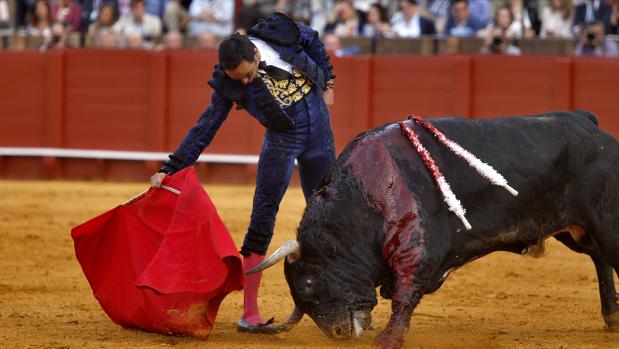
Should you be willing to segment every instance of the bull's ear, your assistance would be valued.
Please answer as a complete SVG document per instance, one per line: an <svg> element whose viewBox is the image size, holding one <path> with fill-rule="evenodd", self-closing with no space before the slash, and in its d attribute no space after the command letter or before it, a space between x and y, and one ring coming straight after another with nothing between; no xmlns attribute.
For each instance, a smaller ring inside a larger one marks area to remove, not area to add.
<svg viewBox="0 0 619 349"><path fill-rule="evenodd" d="M301 246L299 246L299 248L295 251L287 256L286 259L288 263L293 263L297 261L301 258Z"/></svg>

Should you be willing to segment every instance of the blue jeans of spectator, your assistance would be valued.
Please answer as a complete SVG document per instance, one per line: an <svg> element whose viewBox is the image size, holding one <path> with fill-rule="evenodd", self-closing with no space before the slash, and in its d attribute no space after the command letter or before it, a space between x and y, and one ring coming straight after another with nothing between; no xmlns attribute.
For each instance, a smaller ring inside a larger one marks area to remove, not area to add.
<svg viewBox="0 0 619 349"><path fill-rule="evenodd" d="M335 153L333 137L328 111L320 93L313 89L311 93L298 102L287 108L286 112L294 120L296 125L295 129L283 132L270 130L266 130L258 164L256 186L250 223L240 254L248 255L251 251L265 256L271 240L275 223L275 219L281 201L289 184L294 168L295 158L298 163L302 189L307 203L323 176L335 161Z"/></svg>

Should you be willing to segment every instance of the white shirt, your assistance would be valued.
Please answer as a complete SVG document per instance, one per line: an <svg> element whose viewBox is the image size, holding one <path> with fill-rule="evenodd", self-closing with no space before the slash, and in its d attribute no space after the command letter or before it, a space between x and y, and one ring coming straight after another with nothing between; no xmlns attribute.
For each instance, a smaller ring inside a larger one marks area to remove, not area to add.
<svg viewBox="0 0 619 349"><path fill-rule="evenodd" d="M218 37L225 37L233 33L234 5L235 7L234 0L193 0L190 4L188 12L192 19L189 30L191 35L197 36L204 32L209 32ZM203 12L214 12L215 22L204 21L197 17Z"/></svg>
<svg viewBox="0 0 619 349"><path fill-rule="evenodd" d="M398 37L409 38L421 37L420 19L418 14L415 14L408 22L404 17L399 11L394 17L392 23L392 31L396 33Z"/></svg>
<svg viewBox="0 0 619 349"><path fill-rule="evenodd" d="M155 37L161 35L162 29L162 25L160 20L158 17L145 13L141 23L137 23L134 16L131 14L121 17L113 26L113 30L117 33L125 36L138 34L144 37L146 36Z"/></svg>
<svg viewBox="0 0 619 349"><path fill-rule="evenodd" d="M572 16L570 16L566 19L563 18L563 13L560 11L554 11L549 7L545 7L542 12L542 26L540 34L540 38L546 38L549 31L553 33L554 37L565 38L571 38L572 36L571 28L572 20Z"/></svg>
<svg viewBox="0 0 619 349"><path fill-rule="evenodd" d="M266 62L267 65L272 65L291 73L293 72L293 66L290 64L282 60L277 52L264 41L258 38L252 36L248 36L249 40L255 45L259 52L261 57L261 60ZM266 72L259 70L263 73Z"/></svg>

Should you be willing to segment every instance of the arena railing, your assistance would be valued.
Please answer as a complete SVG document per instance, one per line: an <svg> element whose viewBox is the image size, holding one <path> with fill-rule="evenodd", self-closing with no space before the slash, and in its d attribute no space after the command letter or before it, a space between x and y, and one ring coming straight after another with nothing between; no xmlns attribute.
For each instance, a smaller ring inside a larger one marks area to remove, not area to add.
<svg viewBox="0 0 619 349"><path fill-rule="evenodd" d="M163 152L120 151L79 149L53 148L17 147L0 147L0 156L29 157L41 157L66 158L89 159L116 160L151 161L167 161L169 153ZM230 164L257 164L258 160L258 155L213 154L201 154L196 162L204 162Z"/></svg>
<svg viewBox="0 0 619 349"><path fill-rule="evenodd" d="M382 38L366 38L362 37L342 39L342 46L356 46L362 54L397 55L407 54L416 55L434 55L458 53L479 53L483 45L483 39L477 38L463 38L428 36L414 39ZM577 42L577 39L545 39L536 38L518 40L523 55L572 55ZM23 33L6 32L0 32L0 50L38 50L43 43L43 37L30 36ZM80 47L83 41L86 47L92 47L93 38L86 36L82 41L79 33L72 33L69 39L69 47ZM186 48L195 48L199 40L195 37L185 36L183 41ZM158 37L151 40L156 43L162 43L164 38ZM619 36L608 36L611 38L619 43Z"/></svg>

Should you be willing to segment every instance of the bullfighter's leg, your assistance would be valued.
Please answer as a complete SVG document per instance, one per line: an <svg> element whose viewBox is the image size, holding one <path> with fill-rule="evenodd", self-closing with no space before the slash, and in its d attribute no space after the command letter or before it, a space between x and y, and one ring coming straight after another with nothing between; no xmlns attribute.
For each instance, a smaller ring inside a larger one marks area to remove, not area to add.
<svg viewBox="0 0 619 349"><path fill-rule="evenodd" d="M593 262L596 270L601 304L601 310L606 326L611 329L615 329L619 328L619 306L617 303L617 295L613 278L613 269L604 259L601 252L597 246L597 243L591 239L588 235L583 236L578 242L567 232L556 234L555 238L574 251L589 255Z"/></svg>
<svg viewBox="0 0 619 349"><path fill-rule="evenodd" d="M316 115L312 119L311 125L308 128L308 133L307 144L302 154L297 158L298 162L302 189L307 203L314 191L320 183L325 174L336 160L335 149L332 129L328 115L324 112ZM326 108L321 98L319 100L321 108Z"/></svg>
<svg viewBox="0 0 619 349"><path fill-rule="evenodd" d="M320 183L323 177L335 160L335 155L332 147L331 150L313 149L302 154L299 158L299 170L302 187L306 202L308 202L313 192Z"/></svg>
<svg viewBox="0 0 619 349"><path fill-rule="evenodd" d="M259 160L255 191L250 224L240 252L243 256L244 270L248 270L262 261L272 238L276 215L281 201L288 186L294 167L294 160L300 151L300 142L295 134L291 134L267 131ZM257 299L262 273L261 272L246 276L246 283L244 289L244 311L238 327L239 331L264 332L268 329L261 326L264 322L259 312Z"/></svg>

